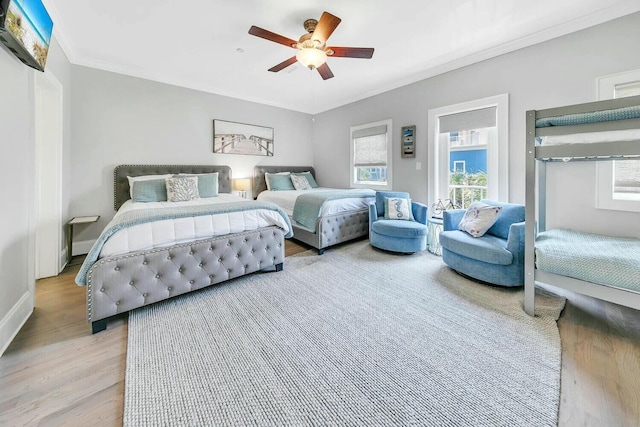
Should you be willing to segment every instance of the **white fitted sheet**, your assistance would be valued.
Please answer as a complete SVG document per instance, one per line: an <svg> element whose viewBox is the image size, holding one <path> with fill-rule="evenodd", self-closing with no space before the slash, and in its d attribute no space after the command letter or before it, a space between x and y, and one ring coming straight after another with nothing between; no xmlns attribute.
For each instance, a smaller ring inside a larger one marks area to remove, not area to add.
<svg viewBox="0 0 640 427"><path fill-rule="evenodd" d="M273 191L269 190L261 192L256 199L263 201L268 201L276 204L282 208L292 218L296 199L300 195L312 192L334 190L338 190L333 188L318 187L307 190L293 190ZM368 202L372 199L366 198L358 197L356 198L348 198L329 200L323 204L320 212L320 216L330 215L346 211L357 210L368 208Z"/></svg>
<svg viewBox="0 0 640 427"><path fill-rule="evenodd" d="M545 136L536 138L536 145L551 145L574 144L597 143L606 142L629 141L636 141L640 140L640 129L629 129L627 130L621 130L598 132L591 132L574 134Z"/></svg>
<svg viewBox="0 0 640 427"><path fill-rule="evenodd" d="M191 241L200 240L215 236L253 230L273 225L281 227L286 234L289 230L289 226L278 212L266 209L253 210L173 219L140 224L117 231L106 241L100 253L100 258L122 254L126 253L170 246ZM115 216L120 215L125 212L138 209L170 207L192 205L221 204L247 200L231 194L221 193L218 197L206 198L184 202L164 202L134 203L130 200L124 203Z"/></svg>

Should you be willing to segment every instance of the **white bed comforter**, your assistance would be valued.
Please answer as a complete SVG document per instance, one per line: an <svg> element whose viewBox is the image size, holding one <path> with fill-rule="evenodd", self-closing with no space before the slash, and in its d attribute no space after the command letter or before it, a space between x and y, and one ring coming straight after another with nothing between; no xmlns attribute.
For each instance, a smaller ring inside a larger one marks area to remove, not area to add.
<svg viewBox="0 0 640 427"><path fill-rule="evenodd" d="M140 224L117 231L105 242L100 253L99 258L123 254L129 252L165 247L196 240L204 239L215 236L253 230L273 225L281 227L286 234L289 230L289 226L278 212L264 209L225 213L173 219ZM124 203L115 216L121 215L125 212L138 209L156 208L195 205L216 204L241 201L246 201L240 197L229 194L221 194L217 197L195 200L184 202L166 202L134 203L130 200Z"/></svg>
<svg viewBox="0 0 640 427"><path fill-rule="evenodd" d="M296 200L299 195L311 192L317 191L338 190L333 188L319 187L308 190L293 190L273 191L269 190L261 192L256 199L271 202L279 206L292 218ZM320 212L320 216L330 215L346 211L363 209L368 208L368 204L369 200L365 198L360 197L356 198L345 198L330 200L326 201L323 205Z"/></svg>

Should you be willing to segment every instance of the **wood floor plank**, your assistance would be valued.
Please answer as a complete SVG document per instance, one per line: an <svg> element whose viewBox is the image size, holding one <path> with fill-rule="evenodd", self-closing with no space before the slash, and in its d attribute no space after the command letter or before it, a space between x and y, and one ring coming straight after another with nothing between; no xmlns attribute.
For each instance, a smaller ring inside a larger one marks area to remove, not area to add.
<svg viewBox="0 0 640 427"><path fill-rule="evenodd" d="M85 314L85 288L76 286L73 280L79 266L68 267L60 276L37 281L36 290L36 309L0 360L0 426L71 425L121 426L124 400L124 377L128 331L126 314L109 322L107 330L93 336ZM568 297L568 303L558 323L562 341L561 401L559 412L559 426L640 426L640 312L565 291L549 288ZM310 249L306 245L287 239L284 253L289 256Z"/></svg>

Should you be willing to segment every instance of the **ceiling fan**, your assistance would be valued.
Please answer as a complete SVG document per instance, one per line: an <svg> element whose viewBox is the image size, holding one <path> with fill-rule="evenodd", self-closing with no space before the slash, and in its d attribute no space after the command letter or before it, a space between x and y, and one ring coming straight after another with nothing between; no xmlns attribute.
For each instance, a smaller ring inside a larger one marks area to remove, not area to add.
<svg viewBox="0 0 640 427"><path fill-rule="evenodd" d="M335 77L326 62L328 56L371 59L374 49L369 48L326 46L327 40L342 20L326 11L321 14L320 20L310 19L305 20L303 25L307 33L303 34L298 41L288 38L252 25L248 33L298 50L296 55L272 67L267 71L277 72L299 61L311 70L316 69L324 80Z"/></svg>

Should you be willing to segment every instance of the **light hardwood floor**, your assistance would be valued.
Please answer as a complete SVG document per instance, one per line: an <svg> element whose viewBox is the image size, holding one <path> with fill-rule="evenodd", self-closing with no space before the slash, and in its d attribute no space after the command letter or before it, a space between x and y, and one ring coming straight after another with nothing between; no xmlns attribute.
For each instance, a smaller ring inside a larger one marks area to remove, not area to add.
<svg viewBox="0 0 640 427"><path fill-rule="evenodd" d="M38 281L36 288L36 310L0 360L0 426L62 425L75 426L120 426L122 422L127 335L126 315L110 322L106 331L92 335L85 317L85 289L72 282L79 267L68 267L57 277ZM559 322L563 348L559 426L640 426L640 311L634 310L566 292L568 302ZM287 257L308 248L287 240L286 249Z"/></svg>

